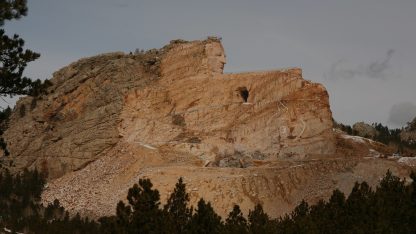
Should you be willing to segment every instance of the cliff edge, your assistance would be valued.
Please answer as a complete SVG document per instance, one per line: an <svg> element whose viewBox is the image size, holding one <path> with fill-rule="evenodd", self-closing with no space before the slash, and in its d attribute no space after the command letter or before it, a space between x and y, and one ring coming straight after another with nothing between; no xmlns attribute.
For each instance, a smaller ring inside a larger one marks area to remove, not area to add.
<svg viewBox="0 0 416 234"><path fill-rule="evenodd" d="M313 202L328 197L335 187L348 192L356 180L366 180L375 185L388 168L400 175L406 175L408 169L394 162L373 156L383 147L361 139L351 139L334 130L327 92L322 85L303 79L301 69L297 68L269 71L224 74L225 54L220 41L214 37L199 41L188 41L177 40L160 49L128 54L120 53L110 53L82 59L54 73L48 95L44 95L37 98L25 97L19 100L11 116L10 126L3 136L11 155L1 157L11 170L17 171L26 168L35 168L49 174L49 182L42 196L45 203L58 199L69 210L93 217L114 214L117 201L125 199L128 188L144 177L150 178L162 195L162 201L171 192L178 178L183 177L191 196L191 203L195 204L201 196L212 202L218 213L224 215L229 212L234 204L239 204L245 213L257 203L262 203L269 214L275 217L289 211L303 199Z"/></svg>
<svg viewBox="0 0 416 234"><path fill-rule="evenodd" d="M332 118L326 90L323 86L303 79L301 70L297 68L273 71L224 74L225 55L221 43L215 39L189 42L174 41L163 49L135 55L128 55L121 53L111 53L80 60L54 73L50 94L39 98L26 97L19 100L12 115L9 129L3 134L10 152L13 168L37 168L48 172L52 179L69 172L81 169L118 144L128 144L140 148L163 149L179 153L206 166L235 167L247 167L253 164L253 160L276 160L284 158L305 158L311 155L333 154L335 150L334 138L332 132Z"/></svg>

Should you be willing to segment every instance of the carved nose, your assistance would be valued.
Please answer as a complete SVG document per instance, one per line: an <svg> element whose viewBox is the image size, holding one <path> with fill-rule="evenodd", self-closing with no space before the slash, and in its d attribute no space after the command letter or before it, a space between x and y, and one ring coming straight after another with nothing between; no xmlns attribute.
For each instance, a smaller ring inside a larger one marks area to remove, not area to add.
<svg viewBox="0 0 416 234"><path fill-rule="evenodd" d="M226 59L225 56L221 56L220 58L219 56L219 61L224 64L226 63Z"/></svg>

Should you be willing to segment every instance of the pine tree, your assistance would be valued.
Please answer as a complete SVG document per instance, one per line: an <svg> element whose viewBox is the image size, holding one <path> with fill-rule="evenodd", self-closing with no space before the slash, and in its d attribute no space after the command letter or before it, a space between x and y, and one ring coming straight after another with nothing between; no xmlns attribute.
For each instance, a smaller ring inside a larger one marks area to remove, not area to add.
<svg viewBox="0 0 416 234"><path fill-rule="evenodd" d="M373 230L370 224L376 219L374 211L374 193L366 182L360 183L356 182L350 194L346 200L346 205L345 210L346 214L346 218L345 222L351 232L356 232L360 233L361 231L365 232Z"/></svg>
<svg viewBox="0 0 416 234"><path fill-rule="evenodd" d="M162 233L166 232L164 224L164 219L162 210L159 209L160 203L160 195L158 190L152 189L153 185L149 179L140 179L139 184L135 184L132 188L129 189L127 198L129 203L133 210L131 224L130 223L129 233Z"/></svg>
<svg viewBox="0 0 416 234"><path fill-rule="evenodd" d="M375 215L376 221L375 226L376 224L375 230L380 232L401 233L399 228L403 228L403 223L409 222L413 222L412 220L408 220L407 212L410 207L408 205L410 202L410 195L407 191L405 184L405 182L398 177L394 176L389 170L381 181L375 192L375 202L374 206L376 214Z"/></svg>
<svg viewBox="0 0 416 234"><path fill-rule="evenodd" d="M191 233L200 234L210 234L221 233L223 229L223 225L221 221L221 217L216 213L210 203L210 202L207 203L201 198L198 203L196 213L192 217L189 228L187 232Z"/></svg>
<svg viewBox="0 0 416 234"><path fill-rule="evenodd" d="M226 220L225 227L225 233L232 234L243 234L248 233L248 230L247 221L244 217L238 205L234 205L233 209L229 214Z"/></svg>
<svg viewBox="0 0 416 234"><path fill-rule="evenodd" d="M406 215L407 216L409 220L416 220L416 174L413 170L410 175L410 177L412 180L411 184L409 185L407 191L409 195L408 207L408 211ZM416 222L409 222L409 228L412 230L416 230Z"/></svg>
<svg viewBox="0 0 416 234"><path fill-rule="evenodd" d="M410 177L412 180L412 182L409 187L410 197L411 201L411 205L416 209L416 175L415 171L412 171L410 175Z"/></svg>
<svg viewBox="0 0 416 234"><path fill-rule="evenodd" d="M337 232L339 228L337 227L334 231L334 223L338 220L334 220L333 209L334 205L330 205L321 199L319 202L314 205L310 207L309 215L309 222L310 226L308 228L310 233L343 233L341 232ZM341 200L339 195L335 195L335 199L333 194L330 199L330 204L332 199L338 205L340 200ZM341 193L343 198L345 204L345 196ZM340 213L338 210L334 213Z"/></svg>
<svg viewBox="0 0 416 234"><path fill-rule="evenodd" d="M51 86L51 82L46 79L43 83L38 79L34 81L22 75L28 63L37 59L40 55L30 50L24 49L24 40L15 34L11 37L7 36L3 27L6 20L19 19L27 14L27 0L1 0L0 3L0 80L0 97L20 95L26 95L37 96L41 94L46 93L46 89ZM7 148L7 144L1 136L7 127L8 125L8 116L5 118L0 118L0 148L3 149L5 156L9 155ZM8 111L7 109L2 112Z"/></svg>
<svg viewBox="0 0 416 234"><path fill-rule="evenodd" d="M304 200L302 200L300 204L292 211L291 215L290 215L294 223L292 232L297 233L314 233L313 230L313 226L312 221L309 215L310 213L310 208L308 203Z"/></svg>
<svg viewBox="0 0 416 234"><path fill-rule="evenodd" d="M257 204L254 208L254 210L250 210L249 213L248 217L249 223L249 232L254 234L255 233L272 233L272 231L270 225L270 219L268 215L263 211L263 208L261 204Z"/></svg>
<svg viewBox="0 0 416 234"><path fill-rule="evenodd" d="M7 128L9 124L9 118L11 114L12 111L10 107L9 106L6 108L1 110L1 107L0 110L0 136L1 136L2 136L4 132ZM2 137L0 137L0 149L2 149L4 153L5 156L9 156L10 153L9 152L7 149L7 145L3 138ZM1 168L1 163L0 166Z"/></svg>
<svg viewBox="0 0 416 234"><path fill-rule="evenodd" d="M167 203L164 207L164 211L166 215L169 226L169 230L173 233L183 233L188 225L189 222L192 216L192 208L188 208L189 199L189 195L186 191L186 186L183 182L182 176L176 184L173 192L168 199Z"/></svg>
<svg viewBox="0 0 416 234"><path fill-rule="evenodd" d="M44 218L48 221L50 221L56 219L62 220L65 216L65 211L63 207L60 204L59 200L55 199L53 203L48 205L45 210L44 214Z"/></svg>
<svg viewBox="0 0 416 234"><path fill-rule="evenodd" d="M4 29L0 29L0 96L29 95L33 95L35 96L43 92L50 84L49 82L43 83L39 80L33 81L28 78L23 76L23 72L29 62L36 60L40 55L30 50L24 49L24 40L22 39L16 34L11 37L6 35ZM27 14L27 0L4 0L0 2L0 27L4 26L5 21L14 19L18 19Z"/></svg>
<svg viewBox="0 0 416 234"><path fill-rule="evenodd" d="M128 233L126 228L128 227L124 225L124 229L120 230L120 228L117 224L117 217L115 216L103 216L105 217L100 217L98 220L100 224L99 231L99 233L104 234L114 234L118 233L123 234Z"/></svg>
<svg viewBox="0 0 416 234"><path fill-rule="evenodd" d="M116 225L117 227L113 229L117 230L117 233L123 234L128 233L128 228L130 225L132 217L131 218L132 214L131 208L128 204L127 206L123 203L125 202L120 201L117 205L116 212L116 217L117 217L116 221Z"/></svg>

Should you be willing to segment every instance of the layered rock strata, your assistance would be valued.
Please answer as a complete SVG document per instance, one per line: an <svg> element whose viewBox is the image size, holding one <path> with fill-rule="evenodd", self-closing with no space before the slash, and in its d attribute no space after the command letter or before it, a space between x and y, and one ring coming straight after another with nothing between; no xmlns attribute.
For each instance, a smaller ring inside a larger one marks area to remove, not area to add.
<svg viewBox="0 0 416 234"><path fill-rule="evenodd" d="M259 160L277 160L285 158L301 159L316 155L329 155L336 151L332 131L332 121L327 92L323 86L303 79L301 70L297 68L273 71L224 74L225 57L223 48L219 40L213 38L202 41L174 41L163 49L136 54L110 53L80 60L54 73L49 94L36 99L25 97L19 100L12 115L9 128L4 135L10 154L11 165L15 168L36 168L47 171L52 179L68 172L78 170L101 157L104 153L121 143L158 150L165 148L208 166L233 167L249 167Z"/></svg>
<svg viewBox="0 0 416 234"><path fill-rule="evenodd" d="M381 144L358 137L347 136L332 129L332 118L327 92L322 85L303 79L301 69L297 68L267 71L224 74L225 55L220 40L213 38L201 41L173 41L162 49L131 54L111 53L80 60L54 73L49 93L38 98L24 97L19 100L11 116L10 126L3 136L11 155L2 157L3 164L16 171L26 168L37 168L49 174L49 181L42 198L45 203L58 199L71 212L95 217L114 214L117 202L126 198L127 190L142 177L151 178L154 184L161 192L163 203L179 177L184 177L193 206L201 196L212 202L217 212L224 216L231 210L234 204L239 204L245 213L257 203L261 203L272 217L276 217L289 211L303 199L313 202L328 198L335 187L347 193L356 181L366 181L375 186L388 168L400 176L407 176L410 167L388 158L391 153Z"/></svg>

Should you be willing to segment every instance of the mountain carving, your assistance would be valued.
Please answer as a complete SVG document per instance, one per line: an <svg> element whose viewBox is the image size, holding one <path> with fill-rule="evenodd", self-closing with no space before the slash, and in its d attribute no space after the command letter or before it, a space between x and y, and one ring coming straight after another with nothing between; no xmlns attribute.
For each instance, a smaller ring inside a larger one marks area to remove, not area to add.
<svg viewBox="0 0 416 234"><path fill-rule="evenodd" d="M362 158L369 153L369 148L379 150L384 148L371 141L358 143L333 130L333 123L327 91L322 85L303 79L301 69L295 68L267 71L236 73L224 73L225 53L220 41L214 37L199 41L173 41L167 46L142 53L110 53L82 59L54 73L49 93L38 98L24 97L19 100L12 114L9 128L3 135L11 155L3 158L13 171L25 168L36 168L49 174L49 184L42 197L46 203L58 198L68 210L95 217L114 213L117 201L125 198L127 189L141 177L150 177L165 199L179 177L185 178L193 204L201 197L211 201L220 214L225 215L235 204L240 204L245 212L256 203L263 203L267 212L274 217L290 210L303 198L313 201L327 197L337 186L348 192L355 179L362 179L370 162ZM380 169L366 177L371 184L389 168L402 174L408 170L394 162L379 161L370 163ZM345 153L346 147L355 148L354 154Z"/></svg>

